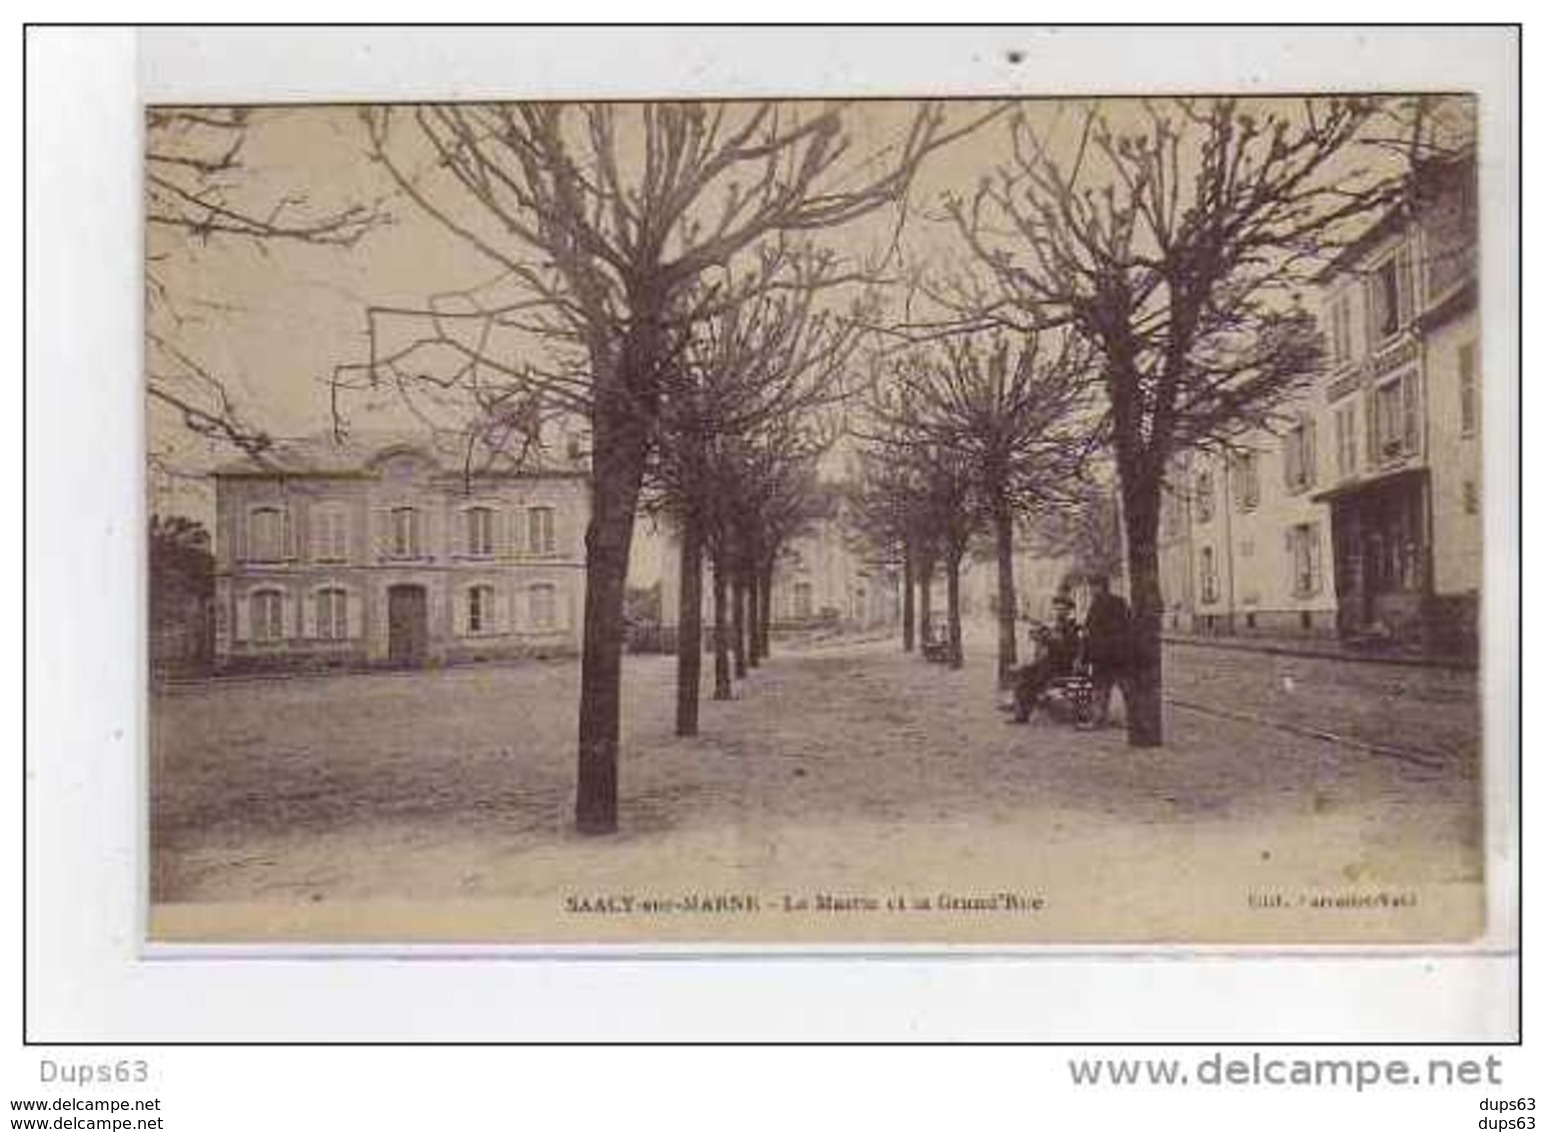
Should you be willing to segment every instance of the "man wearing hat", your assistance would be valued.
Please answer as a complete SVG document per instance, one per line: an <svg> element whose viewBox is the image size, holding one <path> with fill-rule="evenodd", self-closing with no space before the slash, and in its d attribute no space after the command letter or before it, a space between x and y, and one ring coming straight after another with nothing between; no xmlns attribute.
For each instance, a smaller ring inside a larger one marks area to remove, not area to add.
<svg viewBox="0 0 1545 1132"><path fill-rule="evenodd" d="M1039 626L1034 633L1039 653L1034 662L1017 670L1014 701L1014 722L1024 723L1028 721L1046 688L1056 679L1071 673L1077 658L1079 646L1078 626L1073 616L1074 601L1065 591L1059 591L1052 601L1054 620L1052 626Z"/></svg>
<svg viewBox="0 0 1545 1132"><path fill-rule="evenodd" d="M1096 575L1089 579L1093 593L1085 622L1086 658L1090 664L1095 712L1094 727L1108 726L1112 687L1120 686L1124 708L1130 712L1129 679L1131 660L1131 632L1129 607L1124 599L1111 592L1109 578L1104 575Z"/></svg>

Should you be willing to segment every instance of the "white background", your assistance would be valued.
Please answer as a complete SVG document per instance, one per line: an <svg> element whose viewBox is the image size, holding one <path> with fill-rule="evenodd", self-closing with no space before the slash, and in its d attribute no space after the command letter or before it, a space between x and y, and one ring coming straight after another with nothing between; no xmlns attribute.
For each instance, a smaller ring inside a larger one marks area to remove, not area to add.
<svg viewBox="0 0 1545 1132"><path fill-rule="evenodd" d="M29 53L28 288L28 1027L31 1040L1002 1040L1501 1039L1517 1025L1506 920L1480 950L1408 955L1037 955L991 959L847 958L563 960L452 958L145 961L140 957L143 726L139 285L139 120L143 100L817 93L914 95L1153 90L1465 89L1482 93L1487 388L1489 873L1505 916L1515 857L1507 819L1515 728L1516 415L1514 47L1501 33L1454 31L1026 30L808 31L414 31L224 32L33 31ZM1362 1094L1213 1090L1169 1091L1162 1109L1145 1090L1071 1093L1058 1050L835 1052L445 1050L345 1051L130 1050L152 1062L151 1086L117 1087L118 1095L162 1095L169 1129L518 1126L533 1122L783 1126L792 1121L1040 1125L1047 1105L1061 1106L1059 1125L1153 1124L1157 1112L1185 1113L1185 1127L1363 1122L1474 1129L1483 1090ZM38 1059L101 1062L110 1051L7 1048L2 1101L87 1093L38 1084ZM1539 1088L1516 1054L1504 1058L1510 1096ZM17 870L7 870L7 907L20 908ZM19 971L13 930L4 962Z"/></svg>

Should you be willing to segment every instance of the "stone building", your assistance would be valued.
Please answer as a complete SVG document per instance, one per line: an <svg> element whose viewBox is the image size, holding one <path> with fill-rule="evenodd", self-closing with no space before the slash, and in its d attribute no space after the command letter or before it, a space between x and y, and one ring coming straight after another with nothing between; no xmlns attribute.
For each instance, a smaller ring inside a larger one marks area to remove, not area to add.
<svg viewBox="0 0 1545 1132"><path fill-rule="evenodd" d="M216 472L215 661L217 669L308 666L422 665L578 651L584 599L583 539L589 508L589 476L578 459L532 471L494 464L469 473L465 459L421 437L375 438L344 443L322 440L282 443L258 461L242 460Z"/></svg>
<svg viewBox="0 0 1545 1132"><path fill-rule="evenodd" d="M1474 648L1482 555L1479 328L1476 309L1475 167L1468 161L1429 166L1416 179L1413 200L1383 214L1319 276L1318 316L1325 343L1325 363L1311 386L1282 407L1280 429L1244 438L1234 454L1185 453L1173 463L1160 536L1166 628L1199 632L1333 635L1397 640L1461 650Z"/></svg>

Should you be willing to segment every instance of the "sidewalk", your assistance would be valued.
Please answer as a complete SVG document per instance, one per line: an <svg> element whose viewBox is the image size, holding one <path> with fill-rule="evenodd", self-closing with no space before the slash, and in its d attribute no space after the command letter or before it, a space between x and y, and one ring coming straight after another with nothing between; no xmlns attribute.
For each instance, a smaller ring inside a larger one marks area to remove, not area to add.
<svg viewBox="0 0 1545 1132"><path fill-rule="evenodd" d="M1274 655L1314 657L1350 661L1474 671L1478 660L1472 656L1428 652L1412 647L1392 644L1382 647L1356 646L1334 639L1282 637L1261 635L1241 636L1211 636L1164 632L1164 644L1252 652Z"/></svg>

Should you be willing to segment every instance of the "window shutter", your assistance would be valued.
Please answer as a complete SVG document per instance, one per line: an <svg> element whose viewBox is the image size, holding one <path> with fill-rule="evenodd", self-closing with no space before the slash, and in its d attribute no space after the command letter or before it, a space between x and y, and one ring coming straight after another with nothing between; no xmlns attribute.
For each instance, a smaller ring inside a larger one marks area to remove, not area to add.
<svg viewBox="0 0 1545 1132"><path fill-rule="evenodd" d="M1401 245L1397 253L1396 263L1397 285L1399 308L1399 323L1403 328L1408 326L1413 322L1414 302L1414 283L1412 269L1412 245L1407 241Z"/></svg>
<svg viewBox="0 0 1545 1132"><path fill-rule="evenodd" d="M518 587L512 587L508 597L508 617L509 631L513 633L525 632L529 621L529 607L525 590Z"/></svg>
<svg viewBox="0 0 1545 1132"><path fill-rule="evenodd" d="M1366 352L1371 355L1378 342L1381 302L1379 297L1380 285L1379 273L1374 272L1366 277L1364 286L1363 323L1365 332Z"/></svg>
<svg viewBox="0 0 1545 1132"><path fill-rule="evenodd" d="M302 604L302 610L303 626L301 634L305 639L315 639L319 637L317 616L318 610L318 595L316 591L312 591L303 595Z"/></svg>
<svg viewBox="0 0 1545 1132"><path fill-rule="evenodd" d="M1307 528L1307 534L1309 541L1310 576L1311 582L1310 593L1317 593L1321 590L1323 577L1322 570L1320 524L1316 522L1310 524Z"/></svg>
<svg viewBox="0 0 1545 1132"><path fill-rule="evenodd" d="M290 507L286 505L280 508L281 542L281 555L286 560L292 560L295 556L294 533Z"/></svg>
<svg viewBox="0 0 1545 1132"><path fill-rule="evenodd" d="M1376 468L1378 463L1378 445L1377 420L1379 415L1376 391L1370 390L1364 401L1365 433L1365 461L1368 468Z"/></svg>
<svg viewBox="0 0 1545 1132"><path fill-rule="evenodd" d="M508 556L508 528L506 512L501 508L496 507L491 509L490 528L492 543L492 551L496 557L501 558Z"/></svg>
<svg viewBox="0 0 1545 1132"><path fill-rule="evenodd" d="M235 616L234 621L234 640L239 641L248 641L251 636L251 606L253 599L250 594L234 597Z"/></svg>
<svg viewBox="0 0 1545 1132"><path fill-rule="evenodd" d="M1413 453L1417 451L1419 440L1418 394L1415 370L1407 373L1402 380L1402 397L1404 445L1406 453Z"/></svg>
<svg viewBox="0 0 1545 1132"><path fill-rule="evenodd" d="M247 560L248 556L250 512L244 509L234 513L231 517L233 528L234 557L237 562L243 562Z"/></svg>
<svg viewBox="0 0 1545 1132"><path fill-rule="evenodd" d="M374 528L373 535L373 541L375 548L375 554L378 559L384 559L390 557L392 549L392 515L389 508L376 508L372 510Z"/></svg>
<svg viewBox="0 0 1545 1132"><path fill-rule="evenodd" d="M1314 486L1317 479L1317 459L1316 422L1312 417L1304 421L1303 444L1303 458L1304 462L1303 481L1308 486Z"/></svg>

